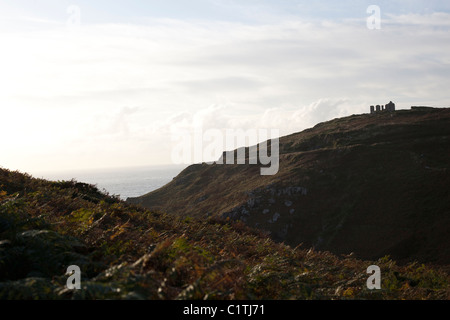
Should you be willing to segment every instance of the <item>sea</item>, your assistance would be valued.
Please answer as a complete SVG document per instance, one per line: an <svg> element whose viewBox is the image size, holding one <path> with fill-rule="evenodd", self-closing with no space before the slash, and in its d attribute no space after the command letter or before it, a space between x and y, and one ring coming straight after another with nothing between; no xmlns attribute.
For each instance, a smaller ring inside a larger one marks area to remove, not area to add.
<svg viewBox="0 0 450 320"><path fill-rule="evenodd" d="M74 170L60 171L53 171L33 173L33 177L54 181L68 181L74 179L76 181L95 185L98 189L111 195L118 196L125 201L128 197L136 197L141 196L162 187L168 183L182 171L188 165L168 165L164 166L154 166L105 169Z"/></svg>

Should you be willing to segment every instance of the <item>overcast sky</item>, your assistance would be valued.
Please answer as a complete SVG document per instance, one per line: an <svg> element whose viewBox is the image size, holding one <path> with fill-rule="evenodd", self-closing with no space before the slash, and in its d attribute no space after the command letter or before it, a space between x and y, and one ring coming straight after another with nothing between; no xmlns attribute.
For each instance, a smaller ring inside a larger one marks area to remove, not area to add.
<svg viewBox="0 0 450 320"><path fill-rule="evenodd" d="M171 164L171 133L187 131L200 121L205 129L279 129L281 135L297 132L333 118L368 112L370 104L386 104L392 99L399 109L408 109L412 105L450 106L450 1L288 1L224 0L106 1L16 0L0 2L0 131L1 137L0 166L29 172ZM368 29L367 20L373 14L366 9L374 4L380 7L381 19L380 29Z"/></svg>

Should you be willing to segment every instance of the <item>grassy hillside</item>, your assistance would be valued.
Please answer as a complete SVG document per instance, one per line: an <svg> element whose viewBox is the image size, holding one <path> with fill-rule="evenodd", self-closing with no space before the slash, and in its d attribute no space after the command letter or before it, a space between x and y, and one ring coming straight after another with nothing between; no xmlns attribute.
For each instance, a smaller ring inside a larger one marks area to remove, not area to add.
<svg viewBox="0 0 450 320"><path fill-rule="evenodd" d="M243 221L248 225L267 232L275 240L294 246L299 244L339 254L355 253L357 257L365 259L377 259L385 255L390 255L400 262L419 261L446 265L450 263L450 109L416 108L418 109L350 116L321 123L312 128L280 139L280 170L275 176L260 176L258 165L219 165L199 164L191 166L182 172L169 184L144 196L127 200L131 203L185 217L217 217Z"/></svg>
<svg viewBox="0 0 450 320"><path fill-rule="evenodd" d="M212 217L208 219L178 217L137 207L100 192L93 186L73 181L52 182L34 178L25 174L0 168L0 299L300 299L448 299L450 295L448 273L417 263L400 266L387 256L374 261L363 261L350 256L338 256L301 247L295 248L275 242L259 232L251 229L241 222L226 221ZM376 263L382 270L382 290L370 291L366 288L366 267ZM82 271L82 290L70 290L66 288L66 270L69 265L78 265Z"/></svg>

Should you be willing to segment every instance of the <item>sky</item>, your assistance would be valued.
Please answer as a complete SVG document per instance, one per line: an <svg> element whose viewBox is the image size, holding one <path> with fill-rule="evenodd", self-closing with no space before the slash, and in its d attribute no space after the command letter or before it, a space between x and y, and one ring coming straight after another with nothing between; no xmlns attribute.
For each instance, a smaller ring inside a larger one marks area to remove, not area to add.
<svg viewBox="0 0 450 320"><path fill-rule="evenodd" d="M450 1L392 1L210 0L122 1L0 0L0 131L1 137L0 166L33 174L46 171L162 165L174 163L173 150L181 136L191 136L200 125L203 131L233 129L278 129L281 136L300 131L334 118L369 112L369 106L394 101L399 109L409 109L411 105L450 106ZM379 11L367 10L374 4Z"/></svg>

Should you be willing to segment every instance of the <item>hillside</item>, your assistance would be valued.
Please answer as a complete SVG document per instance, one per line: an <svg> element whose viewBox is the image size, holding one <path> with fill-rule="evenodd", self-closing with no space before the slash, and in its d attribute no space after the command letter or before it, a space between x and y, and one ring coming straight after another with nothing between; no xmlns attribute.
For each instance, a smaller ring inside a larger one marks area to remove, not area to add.
<svg viewBox="0 0 450 320"><path fill-rule="evenodd" d="M275 176L260 176L258 165L240 165L198 164L188 167L167 185L144 196L126 200L131 203L178 216L202 218L211 217L239 220L268 233L272 239L295 247L299 244L339 254L353 253L361 259L377 259L388 254L400 262L417 261L448 265L450 260L450 109L416 108L415 109L350 116L321 123L310 129L280 138L280 170Z"/></svg>
<svg viewBox="0 0 450 320"><path fill-rule="evenodd" d="M149 210L128 204L119 199L100 192L95 186L75 181L48 181L0 168L0 299L19 299L54 300L65 299L150 299L154 300L193 299L379 299L450 299L449 277L446 271L418 263L401 266L389 257L383 257L375 261L363 261L350 256L337 256L327 252L319 252L306 247L291 247L273 241L264 235L242 223L213 218L206 219L184 218ZM369 291L366 286L366 267L377 264L382 272L382 290ZM66 287L68 277L65 273L69 265L78 265L81 270L81 290L71 290Z"/></svg>

